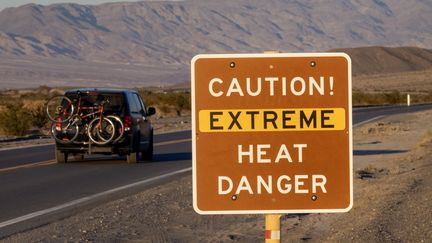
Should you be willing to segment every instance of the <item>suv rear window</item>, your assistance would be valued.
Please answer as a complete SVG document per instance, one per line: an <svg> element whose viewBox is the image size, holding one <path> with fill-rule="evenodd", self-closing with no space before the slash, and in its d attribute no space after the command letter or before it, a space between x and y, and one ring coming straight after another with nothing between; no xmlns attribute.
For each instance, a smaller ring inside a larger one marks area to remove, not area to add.
<svg viewBox="0 0 432 243"><path fill-rule="evenodd" d="M111 114L122 115L124 112L124 98L123 94L119 93L111 93L88 92L79 94L75 93L70 93L65 95L70 98L74 104L74 105L78 105L79 97L81 97L80 104L82 109L93 107L96 107L106 100L108 101L104 106L105 114Z"/></svg>

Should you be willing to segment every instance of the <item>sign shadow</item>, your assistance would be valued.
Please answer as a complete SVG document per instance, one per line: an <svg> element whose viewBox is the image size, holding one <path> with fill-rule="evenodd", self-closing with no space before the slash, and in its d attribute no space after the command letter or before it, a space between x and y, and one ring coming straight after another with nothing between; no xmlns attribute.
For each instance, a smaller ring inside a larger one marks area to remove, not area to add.
<svg viewBox="0 0 432 243"><path fill-rule="evenodd" d="M354 150L353 153L354 156L359 156L376 155L394 154L400 153L404 153L408 151L409 150Z"/></svg>

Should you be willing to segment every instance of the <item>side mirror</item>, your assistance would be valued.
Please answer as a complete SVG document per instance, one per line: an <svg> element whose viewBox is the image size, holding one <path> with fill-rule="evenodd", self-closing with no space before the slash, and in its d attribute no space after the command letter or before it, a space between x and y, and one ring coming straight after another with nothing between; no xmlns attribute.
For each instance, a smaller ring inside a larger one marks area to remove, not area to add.
<svg viewBox="0 0 432 243"><path fill-rule="evenodd" d="M156 109L153 107L148 107L147 114L147 116L151 116L155 114L156 114Z"/></svg>

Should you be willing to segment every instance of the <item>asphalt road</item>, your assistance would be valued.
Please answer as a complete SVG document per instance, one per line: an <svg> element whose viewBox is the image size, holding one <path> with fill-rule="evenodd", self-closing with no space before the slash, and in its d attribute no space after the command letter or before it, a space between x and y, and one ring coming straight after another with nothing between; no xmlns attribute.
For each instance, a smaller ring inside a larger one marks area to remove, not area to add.
<svg viewBox="0 0 432 243"><path fill-rule="evenodd" d="M432 104L426 104L422 105L417 105L408 107L406 106L381 106L375 107L353 108L353 126L357 126L369 121L372 119L379 119L379 118L391 115L403 113L413 112L425 110L432 109Z"/></svg>
<svg viewBox="0 0 432 243"><path fill-rule="evenodd" d="M72 215L76 212L120 197L170 180L185 173L190 173L191 163L191 131L179 132L155 135L155 154L154 161L150 163L128 164L123 157L91 157L84 161L57 165L54 161L54 145L48 145L0 151L0 239L5 236L55 220ZM353 110L353 125L356 126L394 114L432 109L432 104L408 107L400 106L357 108Z"/></svg>

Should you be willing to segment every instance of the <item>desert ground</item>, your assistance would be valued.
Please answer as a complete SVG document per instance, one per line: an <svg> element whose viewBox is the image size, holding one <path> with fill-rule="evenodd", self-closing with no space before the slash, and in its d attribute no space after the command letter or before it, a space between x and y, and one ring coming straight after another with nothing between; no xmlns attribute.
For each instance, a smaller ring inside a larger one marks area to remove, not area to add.
<svg viewBox="0 0 432 243"><path fill-rule="evenodd" d="M432 70L428 68L428 70L405 72L387 73L383 74L365 75L361 75L353 77L353 91L360 91L368 93L387 92L391 91L398 90L399 92L416 94L421 93L429 93L432 89L432 79L430 79L432 74Z"/></svg>
<svg viewBox="0 0 432 243"><path fill-rule="evenodd" d="M430 125L432 111L393 116L354 128L354 208L347 213L334 214L282 215L281 226L282 242L432 242L432 189L432 129ZM2 239L6 242L56 242L60 241L119 242L263 242L264 215L226 215L202 216L195 213L192 207L191 175L187 174L170 182L152 188L96 207L67 218ZM191 123L183 123L185 129Z"/></svg>

